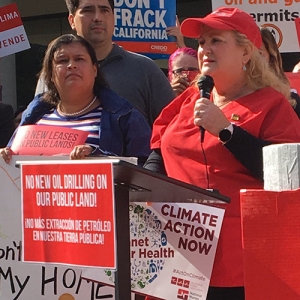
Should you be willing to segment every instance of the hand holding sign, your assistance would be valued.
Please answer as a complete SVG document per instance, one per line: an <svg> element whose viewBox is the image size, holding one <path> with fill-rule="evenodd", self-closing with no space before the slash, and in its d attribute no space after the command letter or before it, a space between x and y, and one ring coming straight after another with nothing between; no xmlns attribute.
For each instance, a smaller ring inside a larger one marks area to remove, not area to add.
<svg viewBox="0 0 300 300"><path fill-rule="evenodd" d="M5 148L0 149L0 155L1 155L3 159L7 164L10 163L12 156L12 152L10 148L9 147L5 147Z"/></svg>
<svg viewBox="0 0 300 300"><path fill-rule="evenodd" d="M180 22L177 15L176 16L176 26L167 27L166 29L168 37L169 36L174 36L176 39L177 46L180 48L186 47L184 40L184 38L180 30Z"/></svg>
<svg viewBox="0 0 300 300"><path fill-rule="evenodd" d="M71 151L70 156L71 159L82 159L91 154L92 153L93 149L91 146L87 145L77 145L79 146L75 146L73 150Z"/></svg>

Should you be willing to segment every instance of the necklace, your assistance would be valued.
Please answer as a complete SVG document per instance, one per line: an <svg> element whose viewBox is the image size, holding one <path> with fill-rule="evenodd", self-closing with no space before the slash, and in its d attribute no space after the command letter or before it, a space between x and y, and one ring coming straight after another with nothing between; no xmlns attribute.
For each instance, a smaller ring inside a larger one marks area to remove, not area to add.
<svg viewBox="0 0 300 300"><path fill-rule="evenodd" d="M63 112L63 110L61 108L61 101L58 105L58 109L63 115L68 116L76 116L84 112L90 108L94 103L97 99L97 96L95 96L91 102L85 107L79 111L72 113L67 113Z"/></svg>

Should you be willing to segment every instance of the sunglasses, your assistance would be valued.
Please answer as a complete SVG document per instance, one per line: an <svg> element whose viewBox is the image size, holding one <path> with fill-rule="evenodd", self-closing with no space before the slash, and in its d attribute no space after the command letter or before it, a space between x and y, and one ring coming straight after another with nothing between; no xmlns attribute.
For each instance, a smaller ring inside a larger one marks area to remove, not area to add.
<svg viewBox="0 0 300 300"><path fill-rule="evenodd" d="M193 72L198 72L199 70L198 68L190 67L186 68L180 68L173 70L172 71L173 74L177 75L181 75L182 73Z"/></svg>

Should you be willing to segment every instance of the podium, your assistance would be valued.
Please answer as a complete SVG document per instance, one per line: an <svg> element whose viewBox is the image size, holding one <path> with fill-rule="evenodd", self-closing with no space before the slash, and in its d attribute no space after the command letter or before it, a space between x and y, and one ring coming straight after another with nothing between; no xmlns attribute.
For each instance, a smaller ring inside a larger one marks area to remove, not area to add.
<svg viewBox="0 0 300 300"><path fill-rule="evenodd" d="M180 203L187 202L207 204L229 203L230 199L216 192L209 191L168 177L131 164L121 160L115 160L113 163L113 173L115 185L116 216L117 244L117 269L115 281L116 295L116 299L121 300L130 300L131 289L130 274L130 235L129 230L124 230L124 228L129 228L129 214L125 213L129 211L129 202L173 202Z"/></svg>
<svg viewBox="0 0 300 300"><path fill-rule="evenodd" d="M115 299L122 300L131 300L131 282L130 259L129 202L162 202L185 203L196 203L213 205L216 204L225 204L230 202L229 198L215 191L211 191L200 188L145 169L127 162L118 158L94 158L77 161L75 163L85 163L88 161L93 164L102 163L111 163L113 170L114 191L115 201L116 237L116 262L115 285ZM17 161L16 165L37 164L37 161ZM51 161L39 161L38 164L59 163L52 159Z"/></svg>

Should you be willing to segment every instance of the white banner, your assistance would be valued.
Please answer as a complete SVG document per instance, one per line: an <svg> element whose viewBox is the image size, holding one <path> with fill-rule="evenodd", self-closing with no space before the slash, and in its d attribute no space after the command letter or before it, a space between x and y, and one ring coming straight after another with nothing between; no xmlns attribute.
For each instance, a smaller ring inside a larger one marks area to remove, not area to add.
<svg viewBox="0 0 300 300"><path fill-rule="evenodd" d="M299 0L269 0L263 1L259 0L212 0L212 9L214 10L217 8L225 6L239 8L247 12L252 16L259 26L267 27L273 34L277 42L280 52L300 52L296 28L295 19L300 18L300 4Z"/></svg>

